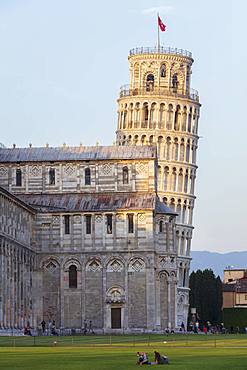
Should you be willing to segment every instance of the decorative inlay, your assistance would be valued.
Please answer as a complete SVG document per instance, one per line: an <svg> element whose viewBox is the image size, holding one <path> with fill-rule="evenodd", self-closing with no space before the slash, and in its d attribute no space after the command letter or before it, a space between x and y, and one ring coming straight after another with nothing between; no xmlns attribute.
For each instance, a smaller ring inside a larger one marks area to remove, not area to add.
<svg viewBox="0 0 247 370"><path fill-rule="evenodd" d="M148 168L147 164L141 163L137 163L136 166L136 170L137 174L147 174Z"/></svg>
<svg viewBox="0 0 247 370"><path fill-rule="evenodd" d="M119 214L121 213L117 214L117 220L119 221L123 221L124 219L124 218L123 214Z"/></svg>
<svg viewBox="0 0 247 370"><path fill-rule="evenodd" d="M147 219L146 218L144 214L139 214L138 216L138 220L139 222L143 222Z"/></svg>
<svg viewBox="0 0 247 370"><path fill-rule="evenodd" d="M0 176L2 177L7 175L7 168L4 167L0 167Z"/></svg>
<svg viewBox="0 0 247 370"><path fill-rule="evenodd" d="M37 166L32 166L31 168L30 166L29 174L34 177L42 176L41 175L41 167Z"/></svg>
<svg viewBox="0 0 247 370"><path fill-rule="evenodd" d="M102 167L102 171L104 175L108 175L112 173L112 166L109 164L104 164Z"/></svg>
<svg viewBox="0 0 247 370"><path fill-rule="evenodd" d="M69 176L73 176L75 173L75 167L71 165L67 165L64 169L65 174Z"/></svg>
<svg viewBox="0 0 247 370"><path fill-rule="evenodd" d="M143 272L145 269L145 264L143 260L136 258L138 259L133 260L130 262L128 271L131 272Z"/></svg>
<svg viewBox="0 0 247 370"><path fill-rule="evenodd" d="M120 272L122 271L124 267L121 261L117 259L115 259L109 263L107 267L107 272Z"/></svg>
<svg viewBox="0 0 247 370"><path fill-rule="evenodd" d="M76 224L80 224L81 222L81 216L79 215L75 215L74 218L74 223Z"/></svg>
<svg viewBox="0 0 247 370"><path fill-rule="evenodd" d="M90 262L89 263L86 267L86 271L96 272L101 270L101 266L99 262L96 260L94 260Z"/></svg>
<svg viewBox="0 0 247 370"><path fill-rule="evenodd" d="M52 219L52 223L57 225L58 224L60 223L60 216L53 216Z"/></svg>
<svg viewBox="0 0 247 370"><path fill-rule="evenodd" d="M95 216L95 220L97 223L101 223L102 221L102 215L97 215Z"/></svg>
<svg viewBox="0 0 247 370"><path fill-rule="evenodd" d="M45 267L47 271L52 272L56 269L57 266L51 261L45 266Z"/></svg>

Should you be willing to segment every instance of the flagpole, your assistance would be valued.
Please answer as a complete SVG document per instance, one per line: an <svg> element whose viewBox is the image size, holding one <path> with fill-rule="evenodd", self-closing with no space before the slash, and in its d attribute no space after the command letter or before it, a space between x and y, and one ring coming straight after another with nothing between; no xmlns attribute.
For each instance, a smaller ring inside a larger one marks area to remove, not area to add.
<svg viewBox="0 0 247 370"><path fill-rule="evenodd" d="M157 13L157 21L158 31L157 29L158 33L158 53L160 49L160 34L159 31L160 33L159 26L159 20L158 22L159 18L159 13Z"/></svg>

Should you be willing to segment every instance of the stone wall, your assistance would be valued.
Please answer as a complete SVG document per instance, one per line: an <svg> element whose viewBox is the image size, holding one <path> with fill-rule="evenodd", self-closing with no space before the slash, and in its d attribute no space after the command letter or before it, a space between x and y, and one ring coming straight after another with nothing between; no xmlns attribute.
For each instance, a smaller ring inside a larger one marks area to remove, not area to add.
<svg viewBox="0 0 247 370"><path fill-rule="evenodd" d="M155 191L155 160L137 160L87 161L73 162L65 163L57 162L51 163L47 162L33 163L2 163L0 158L0 186L4 187L8 190L16 194L33 193L63 193L74 192L94 193L101 192L118 192ZM90 168L90 184L85 186L85 170ZM50 184L49 172L51 168L55 170L55 179L54 184ZM127 183L123 183L123 168L128 167L128 179ZM21 185L17 186L16 171L21 169Z"/></svg>
<svg viewBox="0 0 247 370"><path fill-rule="evenodd" d="M33 299L32 295L35 282L35 277L33 273L35 269L35 253L32 245L33 237L32 227L35 216L35 212L15 197L0 187L0 328L8 329L21 328L29 322L33 326L35 319L33 309Z"/></svg>

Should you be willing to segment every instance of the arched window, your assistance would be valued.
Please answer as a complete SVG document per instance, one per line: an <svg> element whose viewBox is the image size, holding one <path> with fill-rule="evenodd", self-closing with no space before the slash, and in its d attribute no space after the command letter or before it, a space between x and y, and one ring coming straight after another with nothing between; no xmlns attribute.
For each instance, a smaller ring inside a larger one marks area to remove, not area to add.
<svg viewBox="0 0 247 370"><path fill-rule="evenodd" d="M163 231L163 223L162 219L159 223L159 233L162 233Z"/></svg>
<svg viewBox="0 0 247 370"><path fill-rule="evenodd" d="M176 191L177 181L177 176L176 169L174 166L172 174L172 191Z"/></svg>
<svg viewBox="0 0 247 370"><path fill-rule="evenodd" d="M179 148L178 140L176 137L174 140L174 152L173 159L177 161L178 160Z"/></svg>
<svg viewBox="0 0 247 370"><path fill-rule="evenodd" d="M123 113L123 129L127 128L126 127L126 121L127 115L127 111L126 109Z"/></svg>
<svg viewBox="0 0 247 370"><path fill-rule="evenodd" d="M175 73L172 78L172 87L175 89L177 89L178 85L178 78L177 73Z"/></svg>
<svg viewBox="0 0 247 370"><path fill-rule="evenodd" d="M141 144L144 145L146 144L147 139L146 135L142 135L141 140Z"/></svg>
<svg viewBox="0 0 247 370"><path fill-rule="evenodd" d="M85 185L91 185L91 173L90 168L86 168L85 171Z"/></svg>
<svg viewBox="0 0 247 370"><path fill-rule="evenodd" d="M162 188L161 184L162 180L162 175L161 166L158 166L158 182L157 180L158 186L158 190L161 190Z"/></svg>
<svg viewBox="0 0 247 370"><path fill-rule="evenodd" d="M16 172L16 186L22 186L22 173L21 169L17 169Z"/></svg>
<svg viewBox="0 0 247 370"><path fill-rule="evenodd" d="M189 162L190 158L190 145L189 140L186 146L186 162Z"/></svg>
<svg viewBox="0 0 247 370"><path fill-rule="evenodd" d="M168 109L168 114L166 126L167 130L171 130L172 129L173 113L173 105L171 104L169 104Z"/></svg>
<svg viewBox="0 0 247 370"><path fill-rule="evenodd" d="M183 191L182 186L183 188L183 170L181 169L179 170L178 181L178 192L182 192Z"/></svg>
<svg viewBox="0 0 247 370"><path fill-rule="evenodd" d="M172 198L169 206L172 211L174 212L175 210L175 200L176 199Z"/></svg>
<svg viewBox="0 0 247 370"><path fill-rule="evenodd" d="M159 123L159 128L163 128L164 127L165 113L164 115L165 111L165 104L163 103L160 104L160 109L159 114L160 112Z"/></svg>
<svg viewBox="0 0 247 370"><path fill-rule="evenodd" d="M55 170L54 168L50 168L49 171L49 185L55 185Z"/></svg>
<svg viewBox="0 0 247 370"><path fill-rule="evenodd" d="M154 114L156 109L156 103L152 103L151 105L150 114L150 127L148 128L155 128L156 124L156 122L154 120L155 116L154 118Z"/></svg>
<svg viewBox="0 0 247 370"><path fill-rule="evenodd" d="M178 224L181 220L181 199L178 199L178 203L176 211L178 214L177 218Z"/></svg>
<svg viewBox="0 0 247 370"><path fill-rule="evenodd" d="M184 181L184 192L187 193L188 189L188 174L186 173Z"/></svg>
<svg viewBox="0 0 247 370"><path fill-rule="evenodd" d="M136 103L135 108L135 116L134 127L137 128L139 127L140 123L140 103Z"/></svg>
<svg viewBox="0 0 247 370"><path fill-rule="evenodd" d="M133 124L133 103L131 103L129 107L129 114L128 127L131 128L132 128Z"/></svg>
<svg viewBox="0 0 247 370"><path fill-rule="evenodd" d="M71 265L69 268L69 288L77 288L77 267L75 265Z"/></svg>
<svg viewBox="0 0 247 370"><path fill-rule="evenodd" d="M128 184L129 182L129 176L128 167L126 166L122 168L124 169L122 171L123 179L123 184Z"/></svg>
<svg viewBox="0 0 247 370"><path fill-rule="evenodd" d="M180 107L179 104L176 108L174 119L174 128L177 132L180 128Z"/></svg>
<svg viewBox="0 0 247 370"><path fill-rule="evenodd" d="M180 151L180 161L184 161L184 154L185 150L184 143L183 139L181 140Z"/></svg>
<svg viewBox="0 0 247 370"><path fill-rule="evenodd" d="M169 160L170 160L171 152L171 138L169 137L167 137L166 142L166 159Z"/></svg>
<svg viewBox="0 0 247 370"><path fill-rule="evenodd" d="M192 109L191 107L189 112L188 119L188 132L191 132L191 128L192 114Z"/></svg>
<svg viewBox="0 0 247 370"><path fill-rule="evenodd" d="M169 168L167 165L164 170L164 191L167 191L168 189L168 182L169 172Z"/></svg>
<svg viewBox="0 0 247 370"><path fill-rule="evenodd" d="M148 104L149 103L144 103L143 107L142 120L141 127L143 128L147 128L148 124L149 113Z"/></svg>
<svg viewBox="0 0 247 370"><path fill-rule="evenodd" d="M153 74L149 74L147 75L146 84L146 91L153 91L154 85L154 76Z"/></svg>
<svg viewBox="0 0 247 370"><path fill-rule="evenodd" d="M161 65L160 76L164 78L165 76L166 78L166 65L164 64Z"/></svg>
<svg viewBox="0 0 247 370"><path fill-rule="evenodd" d="M128 233L134 233L134 214L129 214L127 215L128 225Z"/></svg>
<svg viewBox="0 0 247 370"><path fill-rule="evenodd" d="M161 153L161 147L163 147L163 137L161 136L159 136L157 141L158 141L157 149L158 155L159 158L162 154Z"/></svg>
<svg viewBox="0 0 247 370"><path fill-rule="evenodd" d="M183 109L182 120L182 131L186 131L187 117L187 108L186 105Z"/></svg>

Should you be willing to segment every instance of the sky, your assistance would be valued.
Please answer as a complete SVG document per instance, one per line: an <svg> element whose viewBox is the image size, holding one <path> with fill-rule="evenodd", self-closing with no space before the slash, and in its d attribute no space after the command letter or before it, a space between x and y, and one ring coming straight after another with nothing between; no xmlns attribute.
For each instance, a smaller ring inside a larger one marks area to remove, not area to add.
<svg viewBox="0 0 247 370"><path fill-rule="evenodd" d="M247 246L245 229L247 220L246 213L247 156L246 145L247 124L245 111L247 82L246 61L247 54L245 26L247 9L246 0L209 0L205 1L191 0L150 1L146 0L105 1L61 0L0 0L0 142L7 146L27 146L31 143L35 146L59 146L65 143L69 145L94 145L97 141L102 145L111 145L115 139L117 120L117 99L120 86L129 82L128 55L130 49L139 46L155 46L157 35L156 14L158 10L167 28L167 32L161 34L161 45L186 49L192 52L194 60L192 79L192 87L199 90L202 105L199 132L198 166L196 190L197 197L194 215L195 226L192 249L222 252L246 250Z"/></svg>

